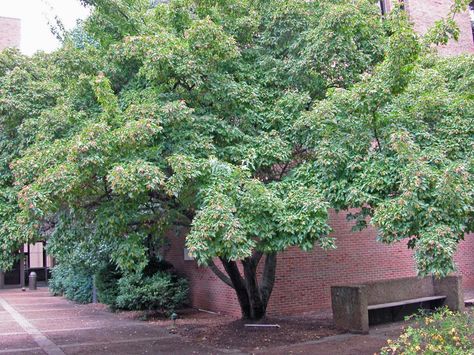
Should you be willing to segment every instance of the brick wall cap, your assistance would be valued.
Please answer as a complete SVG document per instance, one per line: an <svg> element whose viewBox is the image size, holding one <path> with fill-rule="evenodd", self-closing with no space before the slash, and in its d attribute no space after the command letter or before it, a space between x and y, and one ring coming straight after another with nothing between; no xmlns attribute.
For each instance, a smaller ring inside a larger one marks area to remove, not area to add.
<svg viewBox="0 0 474 355"><path fill-rule="evenodd" d="M332 288L361 288L366 286L366 283L351 283L349 284L336 284L329 286Z"/></svg>
<svg viewBox="0 0 474 355"><path fill-rule="evenodd" d="M15 20L21 22L21 19L16 17L0 16L0 19L2 19Z"/></svg>

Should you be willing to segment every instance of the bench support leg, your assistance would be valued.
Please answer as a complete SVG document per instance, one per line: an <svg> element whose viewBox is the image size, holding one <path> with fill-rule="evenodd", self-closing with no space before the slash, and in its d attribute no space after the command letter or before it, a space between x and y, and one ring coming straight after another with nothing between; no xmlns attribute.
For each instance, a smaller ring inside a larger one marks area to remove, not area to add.
<svg viewBox="0 0 474 355"><path fill-rule="evenodd" d="M433 283L434 281L435 290L436 294L441 295L445 295L446 299L444 303L450 309L454 311L464 311L464 297L462 285L462 277L458 275L453 275L438 279L434 278Z"/></svg>
<svg viewBox="0 0 474 355"><path fill-rule="evenodd" d="M367 304L367 294L365 286L331 286L332 308L334 321L337 327L355 333L363 333L365 334L369 332L369 324Z"/></svg>

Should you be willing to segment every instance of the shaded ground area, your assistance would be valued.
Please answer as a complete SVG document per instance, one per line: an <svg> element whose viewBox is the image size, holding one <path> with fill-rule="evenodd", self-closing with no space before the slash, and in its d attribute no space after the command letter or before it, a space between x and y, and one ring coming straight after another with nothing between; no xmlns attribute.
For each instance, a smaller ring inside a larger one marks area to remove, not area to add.
<svg viewBox="0 0 474 355"><path fill-rule="evenodd" d="M252 352L263 349L268 349L280 346L317 340L342 333L334 327L332 320L327 314L323 316L288 317L282 318L269 318L254 324L256 327L245 326L250 323L227 316L209 314L195 310L186 310L179 312L179 318L176 324L176 332L185 338L195 342L207 343L215 347L227 349L237 349L247 352ZM153 323L162 326L171 327L173 323L157 316L149 320ZM267 327L263 325L272 325Z"/></svg>
<svg viewBox="0 0 474 355"><path fill-rule="evenodd" d="M175 326L172 321L154 316L147 323L140 320L144 316L143 312L110 313L104 305L78 305L59 297L52 297L44 287L36 291L22 291L18 289L0 290L0 354L186 354L306 354L343 355L364 354L371 355L379 351L389 338L395 339L400 333L405 323L395 323L372 327L369 335L344 334L333 327L330 313L322 313L300 317L275 318L266 320L265 323L278 324L281 328L245 328L243 322L232 317L187 310L181 313ZM473 290L466 290L466 299L474 298Z"/></svg>
<svg viewBox="0 0 474 355"><path fill-rule="evenodd" d="M58 297L51 297L45 288L34 291L22 291L18 289L0 290L0 354L222 354L220 350L195 342L191 343L179 336L171 333L164 327L157 326L153 324L129 319L125 319L107 311L102 307L92 307L88 305L78 305Z"/></svg>
<svg viewBox="0 0 474 355"><path fill-rule="evenodd" d="M400 334L405 323L401 322L372 327L369 335L361 335L344 333L334 328L330 311L302 316L266 319L265 324L278 324L281 328L258 328L249 329L244 327L245 323L229 316L209 314L192 310L181 311L176 325L176 333L192 342L208 344L219 348L224 351L248 354L302 354L341 355L363 354L372 355L378 352L386 343L387 339L394 339ZM149 322L158 326L172 328L174 323L157 315L149 314ZM143 317L143 312L127 312L120 315L124 317L139 319Z"/></svg>
<svg viewBox="0 0 474 355"><path fill-rule="evenodd" d="M256 354L270 354L274 355L293 354L310 354L333 355L370 355L377 354L382 347L386 345L388 339L394 339L400 335L403 323L394 323L370 329L370 334L366 335L349 334L349 333L332 336L313 341L287 346L275 347L270 350L264 349L253 352Z"/></svg>

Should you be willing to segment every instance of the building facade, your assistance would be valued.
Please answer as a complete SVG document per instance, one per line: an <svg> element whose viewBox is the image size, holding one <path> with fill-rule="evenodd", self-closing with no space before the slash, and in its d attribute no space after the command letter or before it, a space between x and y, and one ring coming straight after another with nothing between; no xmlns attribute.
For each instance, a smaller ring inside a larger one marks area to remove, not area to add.
<svg viewBox="0 0 474 355"><path fill-rule="evenodd" d="M21 20L16 18L2 17L0 15L0 51L6 48L19 48L21 41Z"/></svg>
<svg viewBox="0 0 474 355"><path fill-rule="evenodd" d="M5 272L0 271L0 288L7 286L24 286L28 276L31 271L35 271L38 276L38 281L47 280L49 268L52 264L52 259L46 255L45 245L44 241L29 245L25 244L18 252L18 257L11 271ZM21 20L16 18L0 17L0 51L9 48L20 48L21 40Z"/></svg>
<svg viewBox="0 0 474 355"><path fill-rule="evenodd" d="M311 252L304 252L296 248L290 249L278 255L276 281L268 308L268 315L279 315L311 312L330 308L331 303L330 294L330 285L353 283L414 276L416 272L412 251L408 249L405 242L389 246L376 241L376 230L369 228L359 233L351 232L351 225L346 219L346 214L333 212L330 215L330 223L333 229L333 236L337 238L337 250L325 251L317 248ZM166 252L166 259L172 262L177 270L188 277L190 284L190 300L193 306L198 308L240 316L240 308L233 289L226 285L207 268L199 267L196 262L187 256L184 247L184 238L170 238L172 244ZM451 0L405 0L402 4L413 22L416 30L422 34L436 21L447 14L451 5ZM455 17L461 31L459 42L451 41L448 45L438 48L441 55L456 55L462 53L474 53L474 43L471 18L467 12ZM460 245L456 257L459 272L463 275L464 287L474 287L474 259L472 255L474 248L474 236L468 237ZM382 11L389 11L394 4L387 0L380 1Z"/></svg>
<svg viewBox="0 0 474 355"><path fill-rule="evenodd" d="M1 51L7 48L19 48L21 40L21 21L15 18L3 17L0 16L0 51ZM25 271L20 269L20 261L14 265L12 272L5 273L0 270L0 288L2 288L6 285L15 284L20 284L21 275L21 271Z"/></svg>
<svg viewBox="0 0 474 355"><path fill-rule="evenodd" d="M418 33L423 34L429 29L434 22L446 16L453 2L452 0L404 0L405 7L411 17L415 29ZM471 18L471 11L467 11L463 13L456 15L455 19L460 29L460 35L458 41L451 41L445 46L440 46L438 49L439 53L444 56L457 55L464 53L474 52L473 31L473 23L474 19ZM470 5L474 7L474 0Z"/></svg>

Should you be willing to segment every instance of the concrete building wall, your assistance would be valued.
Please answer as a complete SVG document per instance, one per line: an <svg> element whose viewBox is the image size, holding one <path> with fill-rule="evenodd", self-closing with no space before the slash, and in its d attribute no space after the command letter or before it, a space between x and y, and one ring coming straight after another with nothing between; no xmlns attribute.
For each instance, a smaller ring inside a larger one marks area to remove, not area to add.
<svg viewBox="0 0 474 355"><path fill-rule="evenodd" d="M4 17L0 17L0 50L7 48L19 48L21 39L21 21L20 19Z"/></svg>
<svg viewBox="0 0 474 355"><path fill-rule="evenodd" d="M25 247L25 250L29 250L29 264L31 268L34 268L43 267L43 243L38 243L34 244L31 244L28 249L28 246Z"/></svg>

